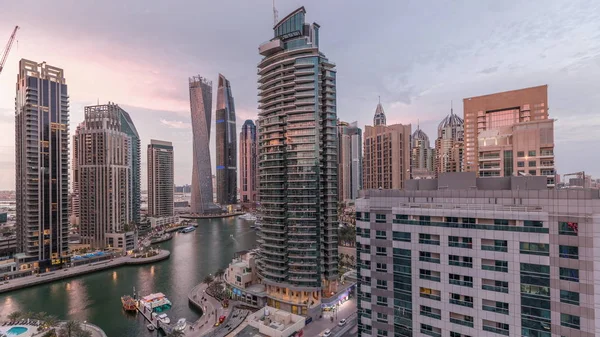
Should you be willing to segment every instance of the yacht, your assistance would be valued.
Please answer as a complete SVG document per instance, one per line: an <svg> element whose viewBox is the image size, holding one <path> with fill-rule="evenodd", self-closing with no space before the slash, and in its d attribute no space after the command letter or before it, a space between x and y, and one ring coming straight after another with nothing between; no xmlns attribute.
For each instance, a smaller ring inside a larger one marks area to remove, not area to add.
<svg viewBox="0 0 600 337"><path fill-rule="evenodd" d="M197 229L193 226L189 226L181 230L182 233L188 233L193 231Z"/></svg>
<svg viewBox="0 0 600 337"><path fill-rule="evenodd" d="M162 323L166 324L170 324L170 318L167 316L168 315L163 313L163 314L158 315L158 321L159 319Z"/></svg>
<svg viewBox="0 0 600 337"><path fill-rule="evenodd" d="M185 328L187 324L185 318L182 318L178 320L176 325L175 325L174 329L178 331L184 331Z"/></svg>
<svg viewBox="0 0 600 337"><path fill-rule="evenodd" d="M240 216L240 220L241 219L249 221L255 221L257 220L256 216L251 213L245 213L245 214Z"/></svg>
<svg viewBox="0 0 600 337"><path fill-rule="evenodd" d="M147 328L149 331L154 331L155 329L154 325L150 324L149 325L148 323Z"/></svg>

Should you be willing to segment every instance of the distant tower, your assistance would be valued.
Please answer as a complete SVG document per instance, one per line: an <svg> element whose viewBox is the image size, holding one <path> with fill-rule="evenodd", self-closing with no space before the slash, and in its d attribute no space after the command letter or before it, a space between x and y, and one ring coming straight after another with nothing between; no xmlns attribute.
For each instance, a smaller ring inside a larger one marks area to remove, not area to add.
<svg viewBox="0 0 600 337"><path fill-rule="evenodd" d="M452 105L450 114L443 119L438 126L438 136L435 142L435 172L438 177L440 173L451 172L463 172L464 134L464 124L463 119L453 113Z"/></svg>
<svg viewBox="0 0 600 337"><path fill-rule="evenodd" d="M354 200L358 197L358 193L362 188L362 130L357 126L357 122L350 123L339 121L338 124L338 193L340 201L349 200Z"/></svg>
<svg viewBox="0 0 600 337"><path fill-rule="evenodd" d="M421 130L418 124L417 128L412 136L411 157L411 174L413 179L431 179L435 177L434 168L434 150L431 148L428 136Z"/></svg>
<svg viewBox="0 0 600 337"><path fill-rule="evenodd" d="M257 156L257 132L255 124L252 120L246 120L242 127L239 142L239 148L240 196L240 201L243 203L253 203L257 201L257 165L258 161Z"/></svg>
<svg viewBox="0 0 600 337"><path fill-rule="evenodd" d="M173 216L174 159L173 146L171 142L156 140L152 139L147 149L147 160L148 198L148 216L155 217L162 217Z"/></svg>
<svg viewBox="0 0 600 337"><path fill-rule="evenodd" d="M68 226L69 126L69 98L63 70L43 63L22 59L19 63L19 72L17 76L15 108L16 217L17 235L17 251L25 254L29 261L39 261L37 269L42 270L62 265L69 260L68 241Z"/></svg>
<svg viewBox="0 0 600 337"><path fill-rule="evenodd" d="M231 89L230 83L223 75L219 74L216 114L216 157L217 201L221 206L233 204L237 203L237 148L236 119L234 101Z"/></svg>
<svg viewBox="0 0 600 337"><path fill-rule="evenodd" d="M220 210L213 202L213 192L211 164L209 145L211 120L212 98L212 82L208 81L202 77L198 76L193 76L189 81L190 104L193 136L193 155L192 178L191 205L191 212L199 214L215 212Z"/></svg>
<svg viewBox="0 0 600 337"><path fill-rule="evenodd" d="M374 126L378 126L380 125L385 126L386 124L386 117L384 111L379 98L379 101L377 105L374 117L373 124Z"/></svg>

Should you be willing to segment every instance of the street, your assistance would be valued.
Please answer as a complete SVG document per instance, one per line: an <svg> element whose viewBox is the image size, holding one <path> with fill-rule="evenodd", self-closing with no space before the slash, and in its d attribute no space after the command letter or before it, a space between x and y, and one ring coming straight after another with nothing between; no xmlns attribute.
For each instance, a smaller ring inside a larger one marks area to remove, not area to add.
<svg viewBox="0 0 600 337"><path fill-rule="evenodd" d="M304 336L322 336L323 332L327 329L331 329L333 337L335 333L341 331L343 327L339 327L338 324L339 320L344 319L348 319L351 315L356 314L356 298L352 298L344 303L337 312L337 318L333 322L328 318L324 317L320 319L315 320L309 324L304 328ZM352 324L350 321L346 324Z"/></svg>

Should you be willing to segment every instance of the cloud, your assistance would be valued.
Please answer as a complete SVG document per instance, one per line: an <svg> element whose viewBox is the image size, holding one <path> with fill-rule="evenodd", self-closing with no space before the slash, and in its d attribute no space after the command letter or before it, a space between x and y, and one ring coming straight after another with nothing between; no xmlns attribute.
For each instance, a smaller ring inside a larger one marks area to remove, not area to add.
<svg viewBox="0 0 600 337"><path fill-rule="evenodd" d="M178 129L187 129L191 128L191 123L173 120L169 120L161 119L160 122L164 125L168 126L169 128Z"/></svg>
<svg viewBox="0 0 600 337"><path fill-rule="evenodd" d="M498 68L496 65L495 67L491 67L483 69L484 70L479 71L479 73L486 74L490 74L495 72L499 69Z"/></svg>

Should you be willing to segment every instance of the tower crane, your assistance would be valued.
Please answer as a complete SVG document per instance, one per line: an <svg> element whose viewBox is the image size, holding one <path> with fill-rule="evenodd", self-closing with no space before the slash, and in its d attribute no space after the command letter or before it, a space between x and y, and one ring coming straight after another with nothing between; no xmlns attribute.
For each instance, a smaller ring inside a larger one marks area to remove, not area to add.
<svg viewBox="0 0 600 337"><path fill-rule="evenodd" d="M16 26L15 27L9 39L2 55L2 57L0 61L0 75L2 71L7 58L10 51L16 35L17 30L21 27L17 26Z"/></svg>
<svg viewBox="0 0 600 337"><path fill-rule="evenodd" d="M582 179L582 187L585 188L586 188L586 176L584 171L582 171L578 172L565 174L563 175L563 179L565 182L566 184L566 177L569 176L577 176L578 179Z"/></svg>

